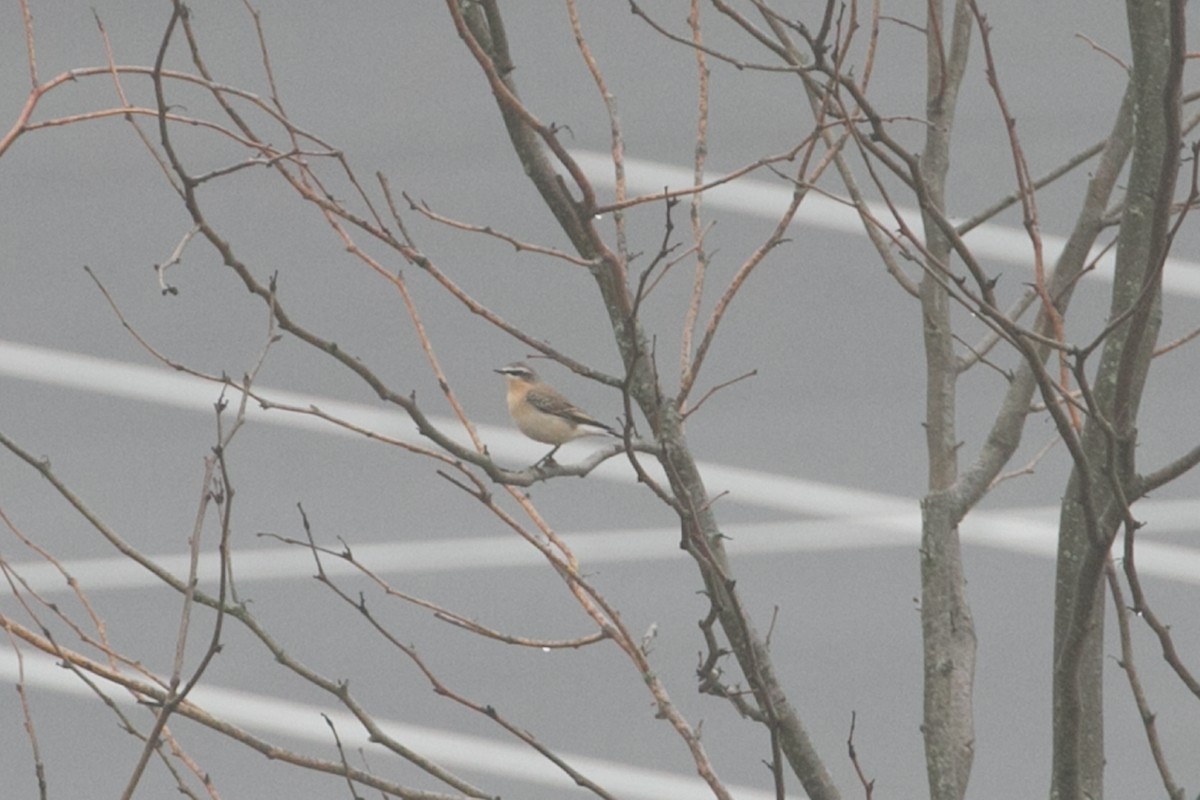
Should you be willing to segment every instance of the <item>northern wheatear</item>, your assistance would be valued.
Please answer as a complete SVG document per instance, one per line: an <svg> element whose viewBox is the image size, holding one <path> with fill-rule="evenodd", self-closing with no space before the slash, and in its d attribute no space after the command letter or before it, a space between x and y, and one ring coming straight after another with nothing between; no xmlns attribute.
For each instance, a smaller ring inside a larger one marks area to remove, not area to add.
<svg viewBox="0 0 1200 800"><path fill-rule="evenodd" d="M587 436L607 434L620 437L618 432L577 407L558 391L541 381L535 371L524 362L516 362L494 371L504 376L507 386L507 406L513 420L522 433L536 441L553 445L553 449L537 463L551 462L558 448L572 440Z"/></svg>

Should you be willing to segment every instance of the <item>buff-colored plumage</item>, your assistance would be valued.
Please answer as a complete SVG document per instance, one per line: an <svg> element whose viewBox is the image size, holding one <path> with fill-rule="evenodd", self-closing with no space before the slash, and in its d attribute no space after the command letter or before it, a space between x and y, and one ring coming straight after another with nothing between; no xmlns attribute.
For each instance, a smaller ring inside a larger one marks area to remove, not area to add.
<svg viewBox="0 0 1200 800"><path fill-rule="evenodd" d="M572 440L586 436L607 434L618 435L613 429L576 406L559 392L541 381L533 369L523 362L517 362L494 371L504 376L507 386L507 405L511 416L520 431L533 440L555 446L543 460L550 460L560 446Z"/></svg>

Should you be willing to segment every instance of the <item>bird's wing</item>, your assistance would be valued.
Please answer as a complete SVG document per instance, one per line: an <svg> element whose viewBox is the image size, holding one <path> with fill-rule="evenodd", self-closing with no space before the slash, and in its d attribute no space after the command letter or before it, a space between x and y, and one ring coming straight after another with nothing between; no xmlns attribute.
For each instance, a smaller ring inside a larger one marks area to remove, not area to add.
<svg viewBox="0 0 1200 800"><path fill-rule="evenodd" d="M527 401L540 411L568 420L578 425L585 425L595 427L609 432L613 432L609 426L597 420L573 404L558 392L534 389L527 394Z"/></svg>

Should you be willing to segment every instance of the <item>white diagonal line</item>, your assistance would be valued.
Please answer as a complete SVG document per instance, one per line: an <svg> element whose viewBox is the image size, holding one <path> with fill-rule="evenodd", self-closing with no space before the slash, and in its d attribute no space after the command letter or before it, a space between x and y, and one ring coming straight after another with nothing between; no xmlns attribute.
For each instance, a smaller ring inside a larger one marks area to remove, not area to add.
<svg viewBox="0 0 1200 800"><path fill-rule="evenodd" d="M701 470L710 488L729 491L735 502L817 519L789 520L775 523L733 524L726 529L739 553L773 553L916 544L920 523L916 500L709 462ZM0 340L0 375L184 409L210 413L221 388L209 382L167 370ZM537 553L509 541L482 538L356 545L355 555L380 573L513 567L539 563ZM1014 552L1053 557L1054 547L1053 509L1029 509L1012 512L976 511L963 523L965 540ZM608 561L651 560L678 557L677 531L618 530L571 535L579 556L595 563ZM418 441L407 418L397 411L271 389L260 390L275 401L301 407L314 406L363 427L398 438ZM240 581L281 579L313 574L311 555L299 548L265 548L238 552L235 559L235 575ZM1200 581L1200 550L1143 539L1139 545L1139 565L1144 574L1190 582ZM153 586L158 579L125 559L113 557L67 562L71 572L91 589ZM1195 530L1200 514L1200 500L1147 502L1138 505L1139 515L1151 522L1150 531ZM510 430L484 425L478 427L495 454L515 458L536 458L543 450ZM266 411L250 403L247 414L256 421L325 433L349 434L344 429L309 416L280 411ZM65 588L64 579L48 564L32 562L16 565L40 592ZM593 477L629 484L636 480L627 463L612 459L594 472ZM176 576L187 573L187 556L177 553L154 557ZM216 562L206 555L201 559L201 575L216 576ZM325 568L337 572L352 569L342 561L326 558ZM454 420L434 419L444 430L453 430Z"/></svg>
<svg viewBox="0 0 1200 800"><path fill-rule="evenodd" d="M792 189L777 182L744 177L704 192L705 203L712 207L769 219L778 219L792 200ZM964 238L978 258L1012 264L1031 270L1033 262L1030 240L1024 229L985 222L971 230ZM865 236L863 222L851 206L812 192L804 201L793 221L794 225L814 227L857 236ZM657 193L665 187L680 189L694 185L692 169L645 160L626 158L625 163L627 186L633 193ZM1167 261L1163 274L1163 289L1167 293L1200 299L1200 263L1171 256ZM602 186L614 186L611 155L592 151L574 151L570 153L591 181ZM1047 263L1054 263L1065 247L1066 237L1042 233L1043 255ZM1115 254L1111 251L1098 260L1097 269L1085 274L1085 279L1112 280ZM869 212L886 227L895 228L892 211L883 203L868 203ZM920 213L914 208L899 207L898 212L910 227L920 230ZM718 173L706 177L710 181L720 178Z"/></svg>
<svg viewBox="0 0 1200 800"><path fill-rule="evenodd" d="M345 748L369 750L377 755L386 751L372 741L356 718L344 711L225 688L203 685L196 687L187 697L192 703L220 719L262 735L274 735L327 747L332 743L329 726L322 714L334 725ZM562 790L580 790L563 772L525 745L391 720L377 721L388 735L437 763L453 769L475 771ZM688 800L708 794L707 787L699 778L617 763L592 757L560 752L556 753L582 773L619 796L652 800ZM94 696L90 688L46 655L28 652L24 654L24 685L67 694ZM16 654L8 647L0 647L0 684L13 685L19 678ZM775 794L747 787L729 786L732 795L740 800L769 800ZM131 706L134 700L122 691L113 690L110 695L116 702Z"/></svg>

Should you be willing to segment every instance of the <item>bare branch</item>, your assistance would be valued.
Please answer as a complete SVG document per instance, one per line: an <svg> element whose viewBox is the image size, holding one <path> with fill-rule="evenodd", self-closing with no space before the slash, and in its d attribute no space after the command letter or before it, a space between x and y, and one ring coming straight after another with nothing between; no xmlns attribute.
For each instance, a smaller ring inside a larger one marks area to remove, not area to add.
<svg viewBox="0 0 1200 800"><path fill-rule="evenodd" d="M1172 800L1183 800L1183 789L1175 783L1165 757L1156 724L1155 714L1151 711L1134 662L1134 655L1128 616L1131 610L1126 607L1117 572L1110 555L1105 564L1105 572L1118 626L1121 654L1118 664L1125 673L1130 686L1130 690L1142 721L1148 745L1168 797Z"/></svg>

